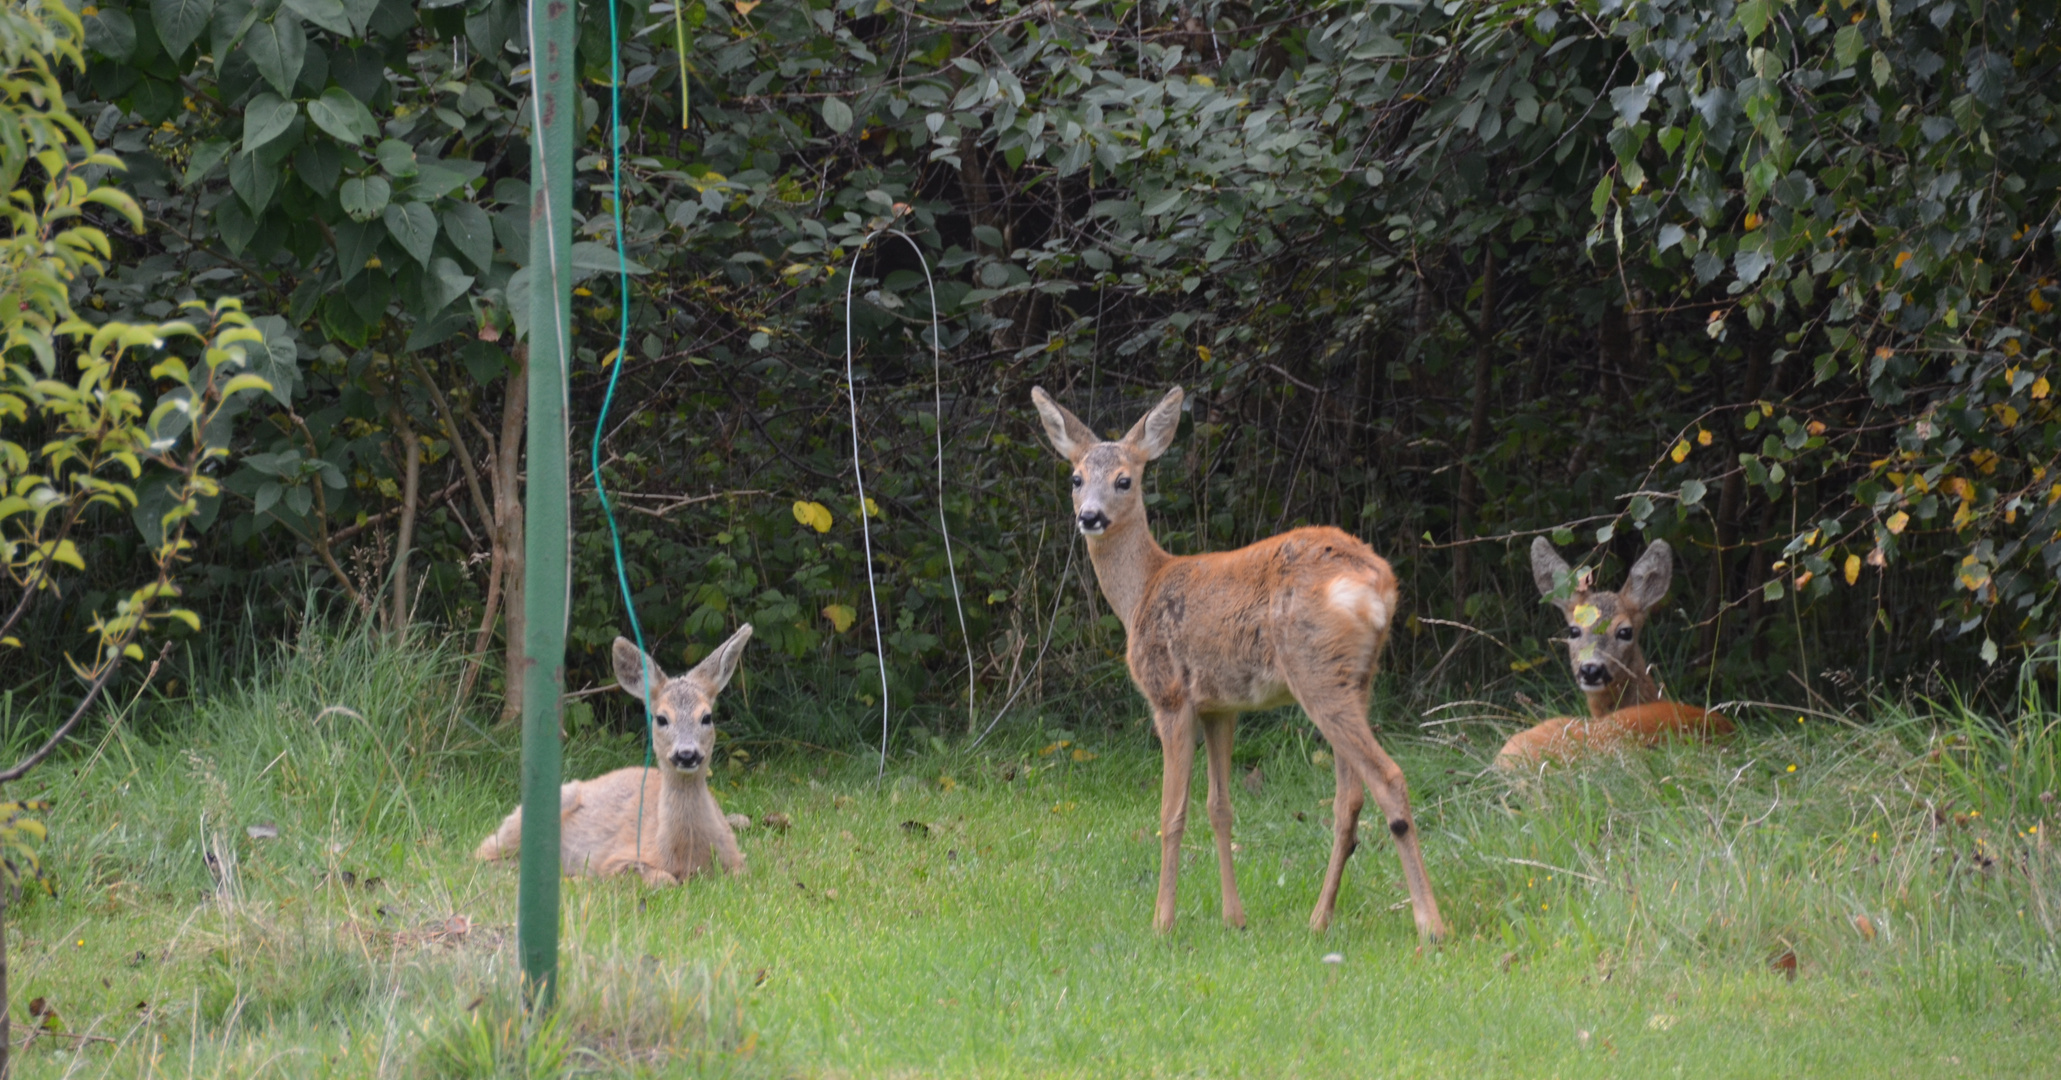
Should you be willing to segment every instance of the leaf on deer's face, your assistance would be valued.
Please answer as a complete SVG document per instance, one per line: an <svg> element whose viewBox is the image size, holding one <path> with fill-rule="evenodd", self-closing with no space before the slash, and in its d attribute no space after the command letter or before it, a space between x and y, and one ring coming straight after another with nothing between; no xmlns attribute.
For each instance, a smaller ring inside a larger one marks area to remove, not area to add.
<svg viewBox="0 0 2061 1080"><path fill-rule="evenodd" d="M1594 630L1600 618L1600 612L1593 604L1577 604L1570 614L1571 622L1588 630Z"/></svg>

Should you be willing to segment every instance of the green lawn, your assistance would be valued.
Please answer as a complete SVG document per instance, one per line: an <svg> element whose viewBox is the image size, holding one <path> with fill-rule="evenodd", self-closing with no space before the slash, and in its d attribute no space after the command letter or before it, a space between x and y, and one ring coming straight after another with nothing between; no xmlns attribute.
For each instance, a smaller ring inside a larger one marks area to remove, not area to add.
<svg viewBox="0 0 2061 1080"><path fill-rule="evenodd" d="M1492 732L1463 745L1423 738L1404 717L1380 717L1384 740L1409 771L1427 860L1455 940L1420 949L1385 830L1369 821L1329 935L1305 928L1327 853L1331 772L1298 713L1251 718L1242 732L1237 841L1249 930L1221 926L1207 819L1192 812L1177 932L1162 941L1148 931L1156 868L1157 749L1135 725L1110 734L1026 736L1006 749L897 758L877 784L874 759L762 745L720 767L726 809L793 822L743 834L749 874L652 892L630 879L566 882L564 1011L524 1039L515 994L513 865L475 865L468 851L514 800L513 747L451 716L449 659L433 650L382 652L360 641L314 637L293 662L145 737L117 732L36 774L56 801L46 853L62 887L13 912L9 944L17 1041L34 999L57 1020L17 1055L20 1076L421 1076L554 1075L927 1076L2034 1076L2061 1062L2061 859L2048 844L2056 736L1999 739L1968 720L1907 720L1869 730L1765 716L1728 747L1654 752L1520 783L1481 771ZM570 748L577 776L627 762L634 745L589 737ZM1768 963L1785 951L1797 957L1793 980ZM249 825L276 825L278 839L252 839Z"/></svg>

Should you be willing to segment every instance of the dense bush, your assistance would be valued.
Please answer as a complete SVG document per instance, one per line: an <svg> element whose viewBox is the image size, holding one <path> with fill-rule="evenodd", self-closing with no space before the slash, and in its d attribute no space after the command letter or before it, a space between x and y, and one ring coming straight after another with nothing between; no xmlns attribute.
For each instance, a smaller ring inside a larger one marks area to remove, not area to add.
<svg viewBox="0 0 2061 1080"><path fill-rule="evenodd" d="M1966 675L2052 645L2061 432L2052 406L2057 142L2055 4L1786 3L1202 4L694 0L622 7L630 349L615 350L614 211L607 198L608 8L583 8L574 395L590 420L609 363L620 363L633 408L606 434L604 474L624 492L632 584L662 656L681 663L748 618L773 652L822 668L830 697L867 695L871 648L844 398L843 299L851 284L863 464L885 520L875 538L887 649L903 694L956 710L970 648L985 711L1029 677L1079 686L1122 648L1064 528L1061 477L1022 406L1037 382L1111 429L1171 381L1191 388L1194 420L1152 479L1158 530L1174 550L1229 547L1304 521L1343 523L1398 563L1416 615L1391 664L1422 692L1525 674L1557 689L1521 550L1539 532L1606 560L1661 535L1684 554L1670 636L1678 679L1692 663L1723 689L1824 681L1851 689L1946 666ZM266 338L293 346L293 369L234 428L242 456L201 548L224 604L316 576L365 611L471 627L490 645L520 537L512 439L528 220L522 7L511 0L157 0L84 8L91 63L70 90L99 140L123 155L147 222L121 234L111 272L74 283L82 308L114 318L162 319L195 290L226 291L285 316ZM624 627L589 484L576 534L575 683L604 678L603 645ZM945 364L933 383L927 278L905 244L862 240L892 221L916 237L934 274ZM99 585L89 574L37 614L61 641ZM941 510L966 592L966 643L950 599ZM97 524L111 550L134 542L112 514Z"/></svg>

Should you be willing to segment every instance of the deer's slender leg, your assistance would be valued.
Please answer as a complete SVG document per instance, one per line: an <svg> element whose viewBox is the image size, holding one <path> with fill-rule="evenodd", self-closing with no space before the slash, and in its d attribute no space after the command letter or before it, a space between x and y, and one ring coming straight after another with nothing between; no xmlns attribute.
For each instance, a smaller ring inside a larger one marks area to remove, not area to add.
<svg viewBox="0 0 2061 1080"><path fill-rule="evenodd" d="M1444 940L1446 933L1423 862L1403 772L1378 744L1363 719L1345 727L1356 729L1345 736L1356 745L1355 762L1371 796L1382 810L1395 843L1411 898L1414 918L1420 938L1429 941Z"/></svg>
<svg viewBox="0 0 2061 1080"><path fill-rule="evenodd" d="M1232 839L1233 813L1229 788L1236 713L1205 713L1200 716L1207 753L1207 773L1208 785L1207 810L1215 841L1220 871L1223 920L1227 925L1243 929L1247 923L1235 879Z"/></svg>
<svg viewBox="0 0 2061 1080"><path fill-rule="evenodd" d="M1176 911L1176 887L1195 747L1195 712L1185 703L1176 709L1157 712L1155 725L1162 743L1163 765L1161 828L1162 861L1154 923L1154 932L1163 934L1172 930Z"/></svg>
<svg viewBox="0 0 2061 1080"><path fill-rule="evenodd" d="M1342 811L1348 807L1345 790L1357 786L1346 781L1356 778L1382 811L1390 834L1394 838L1412 901L1413 915L1421 939L1431 941L1443 940L1446 932L1423 865L1403 772L1380 746L1367 722L1368 689L1372 672L1371 665L1359 678L1325 675L1314 666L1296 663L1288 681L1314 723L1330 744L1337 762L1340 790L1335 807ZM1342 872L1344 853L1349 853L1352 834L1344 813L1337 815L1332 871ZM1327 874L1327 887L1312 918L1313 927L1329 913L1323 902L1331 898L1331 880ZM1356 792L1351 805L1355 817L1360 804Z"/></svg>
<svg viewBox="0 0 2061 1080"><path fill-rule="evenodd" d="M1356 849L1358 819L1365 800L1365 790L1358 771L1347 754L1334 751L1334 766L1336 781L1333 818L1334 844L1319 896L1310 920L1311 930L1319 932L1327 930L1333 918L1336 900L1347 861Z"/></svg>

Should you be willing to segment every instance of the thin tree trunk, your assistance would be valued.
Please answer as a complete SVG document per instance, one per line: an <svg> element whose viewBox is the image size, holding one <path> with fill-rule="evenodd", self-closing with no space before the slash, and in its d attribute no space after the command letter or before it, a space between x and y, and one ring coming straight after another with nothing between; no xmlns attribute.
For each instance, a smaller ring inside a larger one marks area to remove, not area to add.
<svg viewBox="0 0 2061 1080"><path fill-rule="evenodd" d="M11 1058L11 1031L8 958L6 947L6 932L10 890L4 880L0 880L0 1080L5 1080L10 1074Z"/></svg>
<svg viewBox="0 0 2061 1080"><path fill-rule="evenodd" d="M1468 540L1472 531L1475 505L1481 494L1474 459L1485 450L1489 423L1495 307L1497 282L1493 245L1484 248L1481 303L1477 329L1477 353L1473 376L1473 402L1469 429L1461 462L1461 474L1455 510L1453 540L1461 546L1455 548L1453 561L1455 612L1461 611L1468 595L1470 567Z"/></svg>
<svg viewBox="0 0 2061 1080"><path fill-rule="evenodd" d="M1710 566L1706 589L1706 611L1698 652L1709 663L1714 663L1720 643L1720 616L1726 604L1729 591L1727 568L1737 564L1734 552L1741 540L1746 494L1743 472L1737 468L1737 455L1743 451L1737 419L1728 418L1719 426L1730 452L1725 462L1727 470L1713 522L1716 547ZM1765 342L1758 333L1750 333L1745 344L1746 367L1738 401L1747 406L1761 398L1767 380L1769 351ZM1714 365L1714 370L1722 371L1722 365Z"/></svg>
<svg viewBox="0 0 2061 1080"><path fill-rule="evenodd" d="M525 624L524 583L525 563L525 511L519 484L527 408L527 347L519 346L510 351L516 366L507 377L500 438L494 464L497 546L502 553L501 571L504 636L506 647L503 723L513 723L522 715L521 654ZM492 625L490 620L483 624L481 653Z"/></svg>
<svg viewBox="0 0 2061 1080"><path fill-rule="evenodd" d="M410 606L408 582L408 568L412 549L418 506L422 451L421 443L401 406L397 403L391 407L391 417L402 440L404 452L404 472L402 490L402 504L397 535L397 547L392 575L392 593L388 627L389 633L397 638L405 635Z"/></svg>

